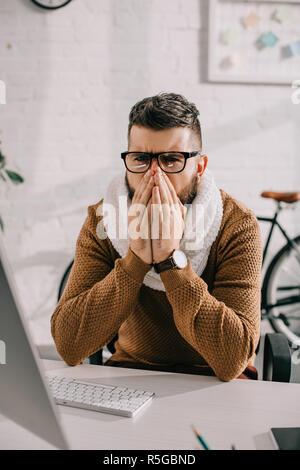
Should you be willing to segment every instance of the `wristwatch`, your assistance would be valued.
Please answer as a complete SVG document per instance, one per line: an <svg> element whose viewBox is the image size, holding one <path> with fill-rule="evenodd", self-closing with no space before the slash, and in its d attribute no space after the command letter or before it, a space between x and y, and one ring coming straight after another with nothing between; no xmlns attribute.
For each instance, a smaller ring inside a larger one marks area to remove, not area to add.
<svg viewBox="0 0 300 470"><path fill-rule="evenodd" d="M188 261L186 256L184 252L180 250L174 250L170 257L163 261L159 263L153 263L153 266L156 273L160 273L167 270L177 268L177 269L181 269L187 266Z"/></svg>

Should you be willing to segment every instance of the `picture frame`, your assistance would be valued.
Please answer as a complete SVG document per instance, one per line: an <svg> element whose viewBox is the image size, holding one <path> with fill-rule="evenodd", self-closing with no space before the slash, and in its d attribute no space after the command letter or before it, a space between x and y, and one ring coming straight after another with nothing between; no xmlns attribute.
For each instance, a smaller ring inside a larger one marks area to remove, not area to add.
<svg viewBox="0 0 300 470"><path fill-rule="evenodd" d="M209 0L208 45L208 81L212 82L235 83L270 84L291 85L293 81L300 78L300 54L292 58L285 54L286 50L296 41L300 41L300 36L299 23L281 24L271 18L271 12L280 6L292 8L300 20L300 0L285 1L279 0ZM264 13L260 26L251 30L242 26L241 20L244 12L249 15L249 10L260 11ZM260 47L259 41L263 33L272 32L278 41L275 47ZM224 31L233 36L234 28L239 39L238 44L226 46L220 40L220 36ZM228 6L232 5L229 12Z"/></svg>

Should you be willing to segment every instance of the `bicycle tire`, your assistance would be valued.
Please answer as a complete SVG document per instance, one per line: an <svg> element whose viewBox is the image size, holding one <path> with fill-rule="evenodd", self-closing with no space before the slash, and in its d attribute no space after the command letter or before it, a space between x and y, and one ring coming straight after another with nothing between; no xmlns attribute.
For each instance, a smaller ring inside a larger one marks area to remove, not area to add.
<svg viewBox="0 0 300 470"><path fill-rule="evenodd" d="M266 309L266 317L274 331L278 333L282 333L286 336L288 340L291 345L296 345L300 346L300 335L296 335L288 327L281 318L275 318L268 315L268 305L270 290L270 286L272 282L272 278L278 267L282 258L286 256L290 252L291 248L287 242L276 254L270 263L267 269L266 273L264 277L262 289L262 309ZM298 245L300 251L300 234L292 240ZM300 305L299 307L299 318L300 316Z"/></svg>

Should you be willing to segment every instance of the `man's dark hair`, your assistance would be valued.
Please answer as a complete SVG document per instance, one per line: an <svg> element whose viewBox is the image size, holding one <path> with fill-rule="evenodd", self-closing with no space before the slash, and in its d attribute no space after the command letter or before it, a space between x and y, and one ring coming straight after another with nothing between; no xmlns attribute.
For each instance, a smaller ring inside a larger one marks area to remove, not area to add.
<svg viewBox="0 0 300 470"><path fill-rule="evenodd" d="M189 102L186 98L179 94L171 93L160 93L160 94L150 97L145 98L134 105L131 110L129 115L128 136L128 141L129 143L130 132L133 125L143 126L144 127L157 130L169 129L175 127L188 127L194 131L200 142L200 150L202 146L202 138L200 122L198 118L199 112L195 105L195 104Z"/></svg>

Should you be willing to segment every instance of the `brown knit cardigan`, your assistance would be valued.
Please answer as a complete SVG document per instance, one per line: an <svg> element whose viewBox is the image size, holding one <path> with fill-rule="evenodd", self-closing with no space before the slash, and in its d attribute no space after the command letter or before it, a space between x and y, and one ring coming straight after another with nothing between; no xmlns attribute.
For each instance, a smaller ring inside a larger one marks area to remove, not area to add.
<svg viewBox="0 0 300 470"><path fill-rule="evenodd" d="M109 343L118 332L118 340L111 361L145 365L145 369L163 367L167 370L174 370L174 365L188 371L191 366L197 370L214 374L225 381L238 377L247 367L253 365L260 332L260 306L262 253L260 228L253 211L221 189L223 205L223 217L218 235L211 248L206 268L200 277L196 274L189 261L185 269L164 271L161 276L166 292L155 290L143 284L144 275L152 268L135 255L130 249L124 258L120 258L109 239L101 240L96 236L96 227L102 216L96 216L97 207L103 200L88 207L88 213L77 239L75 259L65 290L51 318L51 330L58 352L68 365L76 365Z"/></svg>

